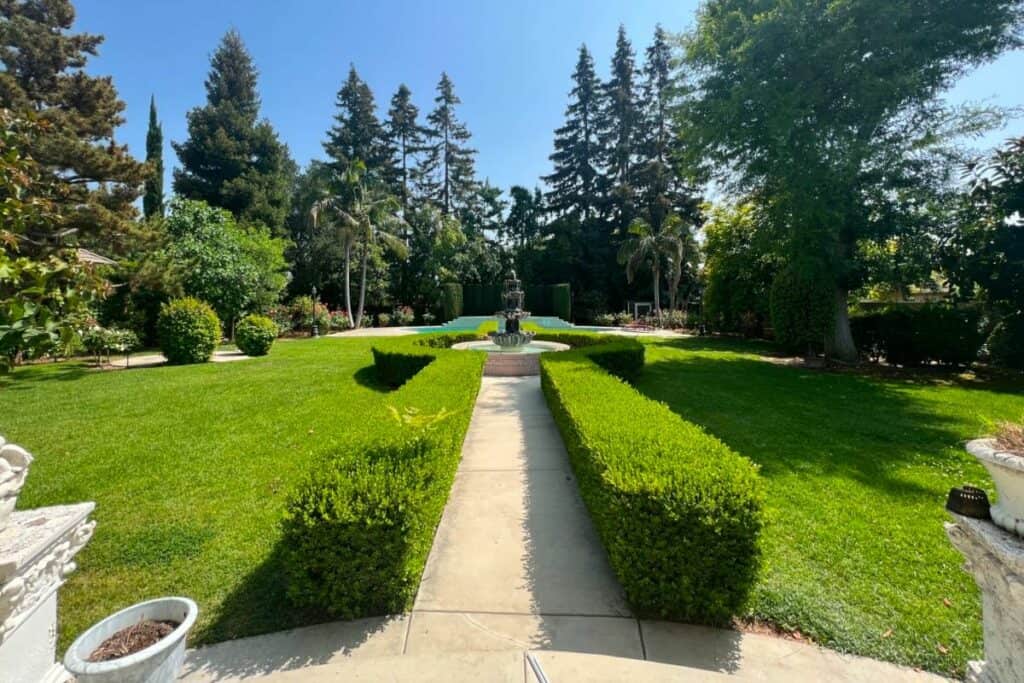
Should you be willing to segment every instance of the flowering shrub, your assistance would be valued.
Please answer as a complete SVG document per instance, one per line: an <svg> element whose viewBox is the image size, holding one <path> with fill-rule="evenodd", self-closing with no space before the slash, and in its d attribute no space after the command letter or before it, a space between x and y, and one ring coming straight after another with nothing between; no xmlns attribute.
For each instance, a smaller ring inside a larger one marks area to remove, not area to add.
<svg viewBox="0 0 1024 683"><path fill-rule="evenodd" d="M131 330L112 328L105 328L96 324L82 333L82 344L85 350L96 357L98 363L104 356L108 356L113 352L127 355L140 346L138 336Z"/></svg>
<svg viewBox="0 0 1024 683"><path fill-rule="evenodd" d="M384 313L380 313L377 317L378 327L386 327L390 325L392 320L391 315Z"/></svg>
<svg viewBox="0 0 1024 683"><path fill-rule="evenodd" d="M425 312L421 317L421 319L424 325L431 325L436 321L436 317L433 313L429 312Z"/></svg>
<svg viewBox="0 0 1024 683"><path fill-rule="evenodd" d="M613 314L606 313L595 316L594 321L595 325L611 327L616 325L616 316Z"/></svg>
<svg viewBox="0 0 1024 683"><path fill-rule="evenodd" d="M391 316L392 323L398 326L408 326L413 324L415 320L415 314L412 308L408 306L400 306L394 310Z"/></svg>
<svg viewBox="0 0 1024 683"><path fill-rule="evenodd" d="M629 324L633 322L633 315L626 311L622 311L614 315L615 323L620 326L624 326Z"/></svg>
<svg viewBox="0 0 1024 683"><path fill-rule="evenodd" d="M351 329L352 325L347 311L343 310L329 311L328 320L330 330L345 331Z"/></svg>

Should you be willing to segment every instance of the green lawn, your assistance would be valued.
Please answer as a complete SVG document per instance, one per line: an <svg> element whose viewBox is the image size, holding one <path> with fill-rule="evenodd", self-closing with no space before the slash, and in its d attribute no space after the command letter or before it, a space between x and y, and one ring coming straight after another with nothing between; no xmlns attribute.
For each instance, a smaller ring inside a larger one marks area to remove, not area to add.
<svg viewBox="0 0 1024 683"><path fill-rule="evenodd" d="M284 597L282 579L272 553L286 493L307 468L311 457L350 430L392 419L385 407L387 396L375 383L369 339L278 342L268 357L241 362L100 372L72 362L23 368L0 384L0 409L3 437L25 446L36 458L19 502L19 508L95 500L96 535L78 558L79 567L61 593L61 642L63 646L87 626L119 608L140 600L166 594L186 594L202 606L194 643L206 642L282 628L320 618L291 609Z"/></svg>
<svg viewBox="0 0 1024 683"><path fill-rule="evenodd" d="M961 672L968 659L981 657L980 599L972 579L961 570L962 558L949 544L943 531L945 497L950 487L970 481L994 490L982 467L964 451L961 443L990 429L993 420L1019 419L1024 413L1024 381L993 386L954 380L888 380L775 365L743 351L768 349L725 341L686 340L648 344L646 371L638 387L650 397L664 401L679 415L696 422L759 465L767 483L769 523L763 535L766 563L750 606L750 615L799 631L837 649L946 672Z"/></svg>

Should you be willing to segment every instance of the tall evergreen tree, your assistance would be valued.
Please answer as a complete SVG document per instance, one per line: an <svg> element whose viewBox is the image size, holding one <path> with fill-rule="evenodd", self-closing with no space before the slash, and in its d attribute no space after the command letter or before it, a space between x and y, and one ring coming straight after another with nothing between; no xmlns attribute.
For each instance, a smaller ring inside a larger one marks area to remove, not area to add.
<svg viewBox="0 0 1024 683"><path fill-rule="evenodd" d="M638 138L642 121L637 95L635 57L632 46L626 35L625 28L620 25L614 54L612 59L610 79L603 85L604 95L599 137L603 153L603 166L609 194L608 198L609 208L615 228L623 232L634 216L634 180Z"/></svg>
<svg viewBox="0 0 1024 683"><path fill-rule="evenodd" d="M437 88L436 107L428 116L429 129L424 157L418 171L420 191L423 196L437 205L446 216L457 208L466 205L473 195L477 186L474 161L477 151L467 145L471 135L465 125L457 119L455 109L462 101L454 94L454 87L447 73L443 73Z"/></svg>
<svg viewBox="0 0 1024 683"><path fill-rule="evenodd" d="M260 100L257 91L257 71L252 58L237 31L232 29L226 34L211 60L211 69L206 81L207 105L192 110L187 114L189 138L182 143L172 143L183 166L174 172L174 189L179 195L227 209L240 220L263 223L277 233L282 232L289 205L291 183L296 169L285 145L281 143L269 122L259 119Z"/></svg>
<svg viewBox="0 0 1024 683"><path fill-rule="evenodd" d="M346 81L337 94L336 104L338 110L334 118L335 123L329 131L324 148L336 172L342 174L358 159L365 167L367 182L390 181L394 173L392 155L388 145L384 129L377 117L375 100L370 88L359 76L354 66L351 66Z"/></svg>
<svg viewBox="0 0 1024 683"><path fill-rule="evenodd" d="M655 30L653 42L647 49L643 71L641 119L637 137L637 158L634 176L637 214L658 234L666 232L668 223L673 223L671 243L681 249L692 239L691 228L701 222L700 207L702 199L682 167L682 155L678 153L678 132L674 117L680 90L673 72L672 53L667 34L659 24ZM673 306L683 263L677 263L674 271L676 287L672 287L672 279L668 277L670 301Z"/></svg>
<svg viewBox="0 0 1024 683"><path fill-rule="evenodd" d="M164 171L163 162L163 139L162 126L158 121L155 97L151 97L149 120L146 141L146 161L149 166L150 173L145 182L143 201L144 216L148 219L154 216L163 216L164 210L163 175Z"/></svg>
<svg viewBox="0 0 1024 683"><path fill-rule="evenodd" d="M416 157L423 149L428 130L418 123L419 109L411 102L411 92L405 84L401 84L392 98L386 130L390 146L394 153L397 167L397 175L394 185L395 193L401 201L404 210L408 210L414 178L414 164Z"/></svg>
<svg viewBox="0 0 1024 683"><path fill-rule="evenodd" d="M47 195L41 200L54 202L53 215L39 234L30 235L22 250L43 250L59 242L77 242L113 255L125 252L137 213L133 203L140 194L146 168L131 157L126 146L115 143L114 130L123 123L124 103L119 99L110 77L91 76L84 71L89 58L96 55L103 36L70 32L76 15L69 0L4 0L0 7L0 107L44 124L28 139L26 152L38 165L41 180L35 186Z"/></svg>
<svg viewBox="0 0 1024 683"><path fill-rule="evenodd" d="M601 85L595 73L593 60L586 46L582 45L579 50L579 58L572 77L574 85L570 93L571 100L566 110L564 125L555 131L554 153L549 157L554 164L554 172L543 179L550 187L547 197L551 210L560 215L570 215L582 222L588 221L596 214L599 201L599 182L600 147L597 135L602 99Z"/></svg>

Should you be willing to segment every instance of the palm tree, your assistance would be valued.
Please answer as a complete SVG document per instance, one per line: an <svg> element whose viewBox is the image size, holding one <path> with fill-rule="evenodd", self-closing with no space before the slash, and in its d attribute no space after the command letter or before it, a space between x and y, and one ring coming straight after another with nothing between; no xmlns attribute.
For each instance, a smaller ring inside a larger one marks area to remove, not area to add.
<svg viewBox="0 0 1024 683"><path fill-rule="evenodd" d="M652 273L654 309L656 314L661 318L660 295L660 285L662 269L662 257L670 257L675 253L678 240L668 228L668 221L663 222L662 230L657 230L644 219L637 218L630 225L628 229L629 238L622 244L618 256L619 263L626 266L627 281L632 284L638 271L643 267L649 267Z"/></svg>
<svg viewBox="0 0 1024 683"><path fill-rule="evenodd" d="M375 186L368 186L364 179L366 166L358 160L351 164L344 174L342 180L345 189L343 193L326 197L314 203L309 214L315 227L327 223L337 228L344 247L345 291L345 301L350 324L357 329L361 324L364 312L369 253L372 247L379 244L400 258L405 259L409 251L404 241L395 234L406 227L406 223L399 215L401 205L398 199ZM357 245L361 247L361 273L358 309L354 316L351 302L351 287L350 280L352 251Z"/></svg>
<svg viewBox="0 0 1024 683"><path fill-rule="evenodd" d="M691 231L678 214L672 214L665 219L661 232L668 244L668 267L667 280L669 285L670 311L676 310L676 299L683 275L691 258L696 255L697 246Z"/></svg>

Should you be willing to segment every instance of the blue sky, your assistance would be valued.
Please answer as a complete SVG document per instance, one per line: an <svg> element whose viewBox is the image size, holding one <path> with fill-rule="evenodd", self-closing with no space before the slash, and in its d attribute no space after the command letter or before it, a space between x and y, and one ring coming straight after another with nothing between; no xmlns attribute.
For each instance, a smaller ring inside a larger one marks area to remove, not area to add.
<svg viewBox="0 0 1024 683"><path fill-rule="evenodd" d="M585 42L592 51L602 77L606 75L618 24L623 23L640 56L658 22L674 33L692 26L697 0L521 0L513 3L494 0L377 1L299 0L268 2L261 0L73 0L78 12L76 29L105 34L106 40L88 69L95 74L110 74L127 106L127 123L118 131L118 139L129 144L136 155L143 156L149 97L155 93L165 134L167 174L177 161L169 142L186 137L185 112L205 101L204 83L209 57L227 28L239 29L259 67L263 111L301 164L322 156L321 142L334 114L334 98L352 62L374 91L382 114L399 83L408 84L423 115L431 108L434 88L442 70L448 71L463 102L461 114L474 136L480 175L506 190L512 184L534 185L549 170L553 131L561 124L579 44ZM1024 90L1019 85L1024 66L1024 53L1017 51L969 75L948 95L951 102L984 101L1024 108ZM990 147L1010 135L1024 135L1024 120L1020 119L976 144Z"/></svg>

